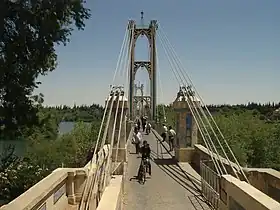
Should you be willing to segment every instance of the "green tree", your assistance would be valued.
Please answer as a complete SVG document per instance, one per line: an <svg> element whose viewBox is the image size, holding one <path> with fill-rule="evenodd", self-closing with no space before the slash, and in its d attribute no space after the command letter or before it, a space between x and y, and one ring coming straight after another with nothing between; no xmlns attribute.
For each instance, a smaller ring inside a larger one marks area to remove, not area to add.
<svg viewBox="0 0 280 210"><path fill-rule="evenodd" d="M12 154L12 147L7 153L0 155L0 190L1 188L0 197L6 202L10 201L21 194L42 179L42 178L47 176L50 172L59 167L83 167L86 163L88 151L94 146L97 138L100 122L95 122L91 125L81 122L76 124L73 130L69 133L63 135L54 140L44 139L45 134L35 136L39 139L33 141L28 147L27 152L23 158L18 158Z"/></svg>
<svg viewBox="0 0 280 210"><path fill-rule="evenodd" d="M268 123L260 118L261 114L255 110L243 110L239 109L231 110L226 111L223 111L215 115L215 119L226 139L240 163L244 166L246 165L249 167L266 167L279 168L280 147L279 140L279 135L280 131L279 126L275 123ZM213 135L211 139L215 139ZM214 145L218 145L216 141ZM232 158L231 156L228 157Z"/></svg>
<svg viewBox="0 0 280 210"><path fill-rule="evenodd" d="M80 29L84 29L84 20L90 18L89 10L84 7L85 1L79 0L66 0L62 1L56 0L44 0L40 1L34 0L19 0L18 1L2 0L0 3L0 19L4 20L4 24L0 31L0 123L1 133L11 133L20 134L20 130L25 126L29 126L37 123L37 109L34 105L36 99L41 97L32 97L33 90L41 83L36 80L39 75L45 75L56 68L57 58L55 50L55 46L61 44L66 45L74 27Z"/></svg>

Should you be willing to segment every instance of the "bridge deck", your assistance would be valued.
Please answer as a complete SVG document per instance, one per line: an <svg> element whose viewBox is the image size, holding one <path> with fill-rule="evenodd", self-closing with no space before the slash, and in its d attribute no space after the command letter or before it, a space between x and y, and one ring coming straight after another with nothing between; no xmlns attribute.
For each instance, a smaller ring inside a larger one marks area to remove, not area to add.
<svg viewBox="0 0 280 210"><path fill-rule="evenodd" d="M152 176L147 175L147 182L143 185L138 183L135 177L137 173L140 162L140 158L135 153L134 145L129 144L128 147L129 152L128 161L128 173L126 177L124 197L124 210L160 210L164 209L189 210L206 210L210 209L205 202L200 193L200 181L195 171L186 165L186 167L182 166L176 163L169 152L167 143L161 143L152 133L148 135L143 134L144 139L151 145L152 155ZM187 171L183 170L188 167Z"/></svg>

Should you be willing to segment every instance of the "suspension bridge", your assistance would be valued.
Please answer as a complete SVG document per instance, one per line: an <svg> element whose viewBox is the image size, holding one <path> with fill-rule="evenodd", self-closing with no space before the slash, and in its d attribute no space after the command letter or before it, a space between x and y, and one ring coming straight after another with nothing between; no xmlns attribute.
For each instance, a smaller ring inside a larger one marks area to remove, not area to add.
<svg viewBox="0 0 280 210"><path fill-rule="evenodd" d="M168 38L162 26L154 19L147 25L137 25L135 20L129 20L111 85L105 98L105 110L92 158L83 168L58 168L49 175L20 196L0 209L7 210L34 209L42 210L55 209L68 209L87 210L92 209L107 210L111 209L140 210L175 209L179 210L238 209L247 210L280 209L280 173L272 169L245 168L240 165L225 138L192 81L186 72L174 48ZM157 102L158 97L157 86L158 81L162 96L162 86L160 78L160 69L157 50L157 44L161 45L163 49L177 83L169 85L181 87L174 95L173 108L176 113L176 137L174 150L170 151L168 143L162 141L162 123L166 123L165 109L162 110L164 116L160 120ZM148 141L151 147L151 155L152 173L143 185L139 184L136 177L141 160L135 152L135 148L131 143L135 121L142 115L147 116L148 120L152 125L152 132L147 135L143 132L143 139ZM149 60L135 60L135 44L139 36L146 36L149 44ZM137 71L142 68L146 69L148 73L150 82L150 95L143 95L143 85L135 85L135 76ZM141 96L137 95L137 90L141 90Z"/></svg>

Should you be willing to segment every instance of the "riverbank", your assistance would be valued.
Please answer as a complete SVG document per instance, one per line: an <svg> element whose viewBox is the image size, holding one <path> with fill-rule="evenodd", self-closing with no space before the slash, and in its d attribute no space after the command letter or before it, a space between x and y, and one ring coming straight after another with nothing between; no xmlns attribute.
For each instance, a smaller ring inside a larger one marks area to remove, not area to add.
<svg viewBox="0 0 280 210"><path fill-rule="evenodd" d="M15 147L15 154L20 157L24 155L26 148L26 141L23 139L20 139L16 140L0 140L0 154L1 154L6 151L9 146L11 146ZM71 132L73 130L76 123L77 122L75 122L64 121L60 123L58 127L58 134L61 135Z"/></svg>

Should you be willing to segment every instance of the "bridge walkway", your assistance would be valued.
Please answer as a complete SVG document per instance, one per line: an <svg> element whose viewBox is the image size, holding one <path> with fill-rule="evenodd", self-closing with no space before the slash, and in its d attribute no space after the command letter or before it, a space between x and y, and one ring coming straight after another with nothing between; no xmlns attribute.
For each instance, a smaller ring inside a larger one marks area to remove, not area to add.
<svg viewBox="0 0 280 210"><path fill-rule="evenodd" d="M147 140L151 147L152 153L152 173L151 178L147 173L147 180L144 185L138 183L136 176L141 159L135 153L135 146L129 143L128 148L128 171L126 177L124 191L124 210L161 210L165 209L167 210L171 209L182 210L207 210L211 209L205 202L200 192L200 181L195 171L186 165L185 166L189 169L185 171L182 166L175 162L172 156L175 155L168 152L168 144L160 142L152 132L148 135L142 133L144 140Z"/></svg>

